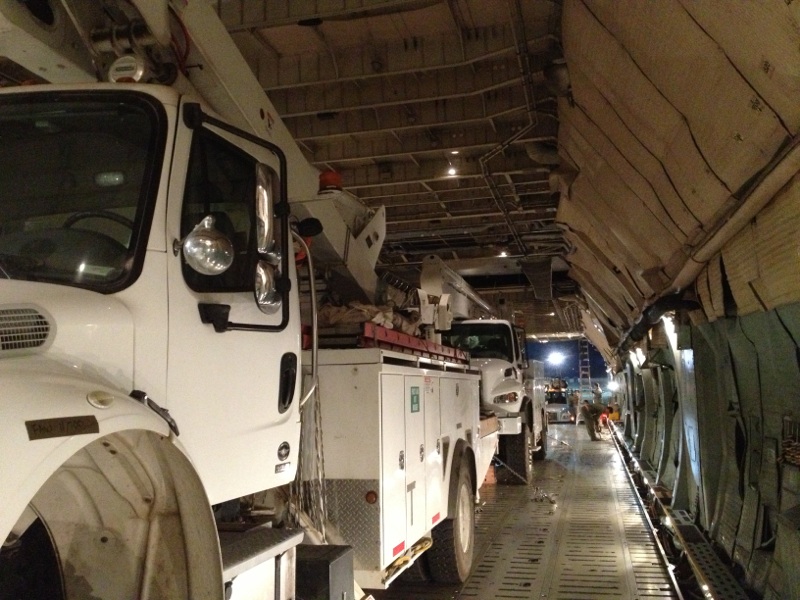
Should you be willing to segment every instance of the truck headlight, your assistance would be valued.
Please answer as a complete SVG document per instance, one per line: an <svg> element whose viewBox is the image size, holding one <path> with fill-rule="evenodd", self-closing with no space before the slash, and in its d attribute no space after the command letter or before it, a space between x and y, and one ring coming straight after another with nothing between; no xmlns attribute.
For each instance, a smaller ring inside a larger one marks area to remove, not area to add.
<svg viewBox="0 0 800 600"><path fill-rule="evenodd" d="M503 394L493 397L493 403L499 404L502 403L514 403L518 401L518 395L515 391L510 393Z"/></svg>

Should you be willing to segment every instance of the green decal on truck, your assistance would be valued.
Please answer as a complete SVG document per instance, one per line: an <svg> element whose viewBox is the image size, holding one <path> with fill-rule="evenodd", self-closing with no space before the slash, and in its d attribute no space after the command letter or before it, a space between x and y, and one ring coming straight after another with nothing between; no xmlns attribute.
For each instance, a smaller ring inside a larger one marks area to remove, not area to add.
<svg viewBox="0 0 800 600"><path fill-rule="evenodd" d="M420 410L420 401L419 386L412 386L410 389L410 409L412 413L419 412Z"/></svg>

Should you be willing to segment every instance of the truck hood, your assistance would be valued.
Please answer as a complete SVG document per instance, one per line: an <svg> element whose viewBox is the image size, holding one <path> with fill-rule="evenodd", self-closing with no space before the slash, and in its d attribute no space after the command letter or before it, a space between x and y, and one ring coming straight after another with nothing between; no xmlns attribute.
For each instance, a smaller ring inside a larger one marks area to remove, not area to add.
<svg viewBox="0 0 800 600"><path fill-rule="evenodd" d="M134 332L132 315L126 306L115 297L77 288L28 281L0 280L0 360L27 355L43 354L90 379L105 381L113 387L130 390L133 386L133 360Z"/></svg>

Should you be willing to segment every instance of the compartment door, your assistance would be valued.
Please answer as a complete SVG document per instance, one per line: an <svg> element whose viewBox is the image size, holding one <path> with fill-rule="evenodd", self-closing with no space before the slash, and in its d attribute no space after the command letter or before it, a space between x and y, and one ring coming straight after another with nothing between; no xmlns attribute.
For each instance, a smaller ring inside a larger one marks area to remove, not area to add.
<svg viewBox="0 0 800 600"><path fill-rule="evenodd" d="M421 376L405 376L405 433L407 453L405 485L406 507L407 540L409 544L413 544L423 536L429 529L426 513L426 464L425 459L427 451L425 435L425 416L426 410L425 378Z"/></svg>
<svg viewBox="0 0 800 600"><path fill-rule="evenodd" d="M406 511L406 466L410 460L406 452L405 425L405 395L404 376L400 374L390 374L382 373L381 378L381 487L381 568L384 568L407 549L406 538L406 522L404 518Z"/></svg>
<svg viewBox="0 0 800 600"><path fill-rule="evenodd" d="M446 517L446 508L442 504L444 479L443 458L443 442L441 438L440 387L440 378L436 376L425 376L424 383L425 444L426 482L425 488L426 496L426 528L430 529Z"/></svg>

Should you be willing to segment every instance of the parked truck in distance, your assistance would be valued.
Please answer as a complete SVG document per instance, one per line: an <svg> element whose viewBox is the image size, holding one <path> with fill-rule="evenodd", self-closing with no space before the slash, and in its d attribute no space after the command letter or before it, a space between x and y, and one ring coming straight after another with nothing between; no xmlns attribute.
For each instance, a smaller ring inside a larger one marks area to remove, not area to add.
<svg viewBox="0 0 800 600"><path fill-rule="evenodd" d="M423 289L439 298L449 306L454 318L451 323L439 326L438 333L443 344L469 352L472 366L481 372L481 402L483 407L495 413L500 424L500 445L498 456L514 482L529 483L533 475L533 458L545 458L547 450L547 424L543 394L533 394L534 386L526 382L529 363L527 356L524 329L505 319L497 318L496 309L479 296L460 275L446 265L439 256L429 255L423 259L420 281Z"/></svg>

